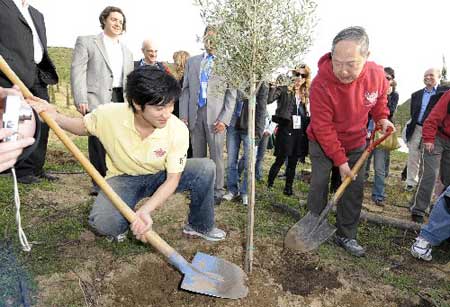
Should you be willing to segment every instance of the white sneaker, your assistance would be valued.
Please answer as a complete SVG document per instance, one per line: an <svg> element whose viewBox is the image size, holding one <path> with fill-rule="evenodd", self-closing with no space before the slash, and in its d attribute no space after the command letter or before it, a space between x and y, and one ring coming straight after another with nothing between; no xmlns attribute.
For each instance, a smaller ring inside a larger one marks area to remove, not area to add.
<svg viewBox="0 0 450 307"><path fill-rule="evenodd" d="M431 250L432 252L431 244L426 240L420 237L417 237L415 242L411 247L411 253L413 257L427 261L431 261L432 259Z"/></svg>
<svg viewBox="0 0 450 307"><path fill-rule="evenodd" d="M227 192L226 194L222 196L222 199L227 201L231 201L235 199L238 196L236 195L235 194L231 192Z"/></svg>
<svg viewBox="0 0 450 307"><path fill-rule="evenodd" d="M243 205L247 206L248 204L248 195L244 194L246 195L243 195L241 196Z"/></svg>
<svg viewBox="0 0 450 307"><path fill-rule="evenodd" d="M195 230L188 224L186 224L183 228L183 233L192 236L197 236L209 241L219 241L224 240L226 236L226 232L220 229L215 227L208 232L206 233L202 233Z"/></svg>
<svg viewBox="0 0 450 307"><path fill-rule="evenodd" d="M123 233L116 236L107 236L106 239L109 243L117 242L118 243L124 242L127 238L128 230Z"/></svg>

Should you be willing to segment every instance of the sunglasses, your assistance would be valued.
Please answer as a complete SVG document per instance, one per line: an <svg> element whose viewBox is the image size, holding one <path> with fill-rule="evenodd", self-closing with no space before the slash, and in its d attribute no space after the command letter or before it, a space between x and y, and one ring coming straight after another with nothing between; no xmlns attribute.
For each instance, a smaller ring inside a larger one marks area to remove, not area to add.
<svg viewBox="0 0 450 307"><path fill-rule="evenodd" d="M390 76L386 76L386 78L388 81L392 81L394 79Z"/></svg>
<svg viewBox="0 0 450 307"><path fill-rule="evenodd" d="M304 74L296 72L293 72L293 76L298 77L302 77L304 79L308 77L308 74Z"/></svg>

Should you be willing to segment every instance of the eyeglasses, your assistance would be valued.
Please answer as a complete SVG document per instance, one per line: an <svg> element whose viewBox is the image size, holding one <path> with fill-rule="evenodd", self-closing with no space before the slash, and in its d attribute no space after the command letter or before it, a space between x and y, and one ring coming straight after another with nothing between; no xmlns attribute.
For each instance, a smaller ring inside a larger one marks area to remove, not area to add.
<svg viewBox="0 0 450 307"><path fill-rule="evenodd" d="M303 77L301 78L306 79L308 76L308 74L304 74L297 72L293 72L293 76L298 77Z"/></svg>

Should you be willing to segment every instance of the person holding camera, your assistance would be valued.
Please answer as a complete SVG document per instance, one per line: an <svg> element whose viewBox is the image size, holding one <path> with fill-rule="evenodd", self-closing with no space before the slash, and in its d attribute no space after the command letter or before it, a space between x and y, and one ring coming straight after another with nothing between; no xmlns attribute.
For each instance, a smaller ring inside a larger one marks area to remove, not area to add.
<svg viewBox="0 0 450 307"><path fill-rule="evenodd" d="M49 99L47 86L58 83L58 77L55 66L50 58L47 47L46 27L43 14L33 7L25 0L21 1L17 0L0 0L0 53L12 69L30 90L34 96L47 100ZM43 170L46 158L49 128L45 123L39 124L40 134L40 138L36 143L35 150L25 159L16 165L17 180L21 183L26 184L30 184L39 182L43 179L52 181L59 179ZM4 74L0 73L0 86L5 87L10 87L13 85Z"/></svg>
<svg viewBox="0 0 450 307"><path fill-rule="evenodd" d="M2 140L0 143L0 172L7 170L15 165L25 148L29 148L35 141L33 135L35 131L35 122L33 117L31 121L27 121L22 125L20 125L18 132L19 136L17 140L5 141L5 139L14 135L15 131L7 128L3 128L3 116L5 109L6 100L7 96L20 96L20 92L15 88L10 88L8 89L0 87L0 128L0 140ZM24 157L23 154L21 159Z"/></svg>
<svg viewBox="0 0 450 307"><path fill-rule="evenodd" d="M308 153L308 141L306 131L309 121L309 114L307 110L307 105L309 102L309 89L311 81L311 72L309 67L304 64L300 64L292 71L292 82L289 86L284 85L270 88L268 103L277 102L277 109L275 115L271 117L273 122L278 123L275 142L275 153L276 159L270 169L268 177L268 187L271 188L278 173L281 167L287 158L286 179L284 191L285 195L290 196L294 193L292 189L295 175L296 166L299 159L303 164Z"/></svg>

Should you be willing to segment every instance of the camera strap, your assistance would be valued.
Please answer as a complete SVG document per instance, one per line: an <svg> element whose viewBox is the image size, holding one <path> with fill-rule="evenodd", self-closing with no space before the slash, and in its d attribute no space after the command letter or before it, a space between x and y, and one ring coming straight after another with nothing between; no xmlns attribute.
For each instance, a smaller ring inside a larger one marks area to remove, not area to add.
<svg viewBox="0 0 450 307"><path fill-rule="evenodd" d="M19 239L23 250L28 252L31 251L31 247L28 242L26 235L22 228L21 222L20 207L21 203L20 202L20 198L18 188L17 179L14 166L13 168L12 166L11 171L13 177L14 187L14 199L16 210L16 215L15 215L18 232Z"/></svg>

